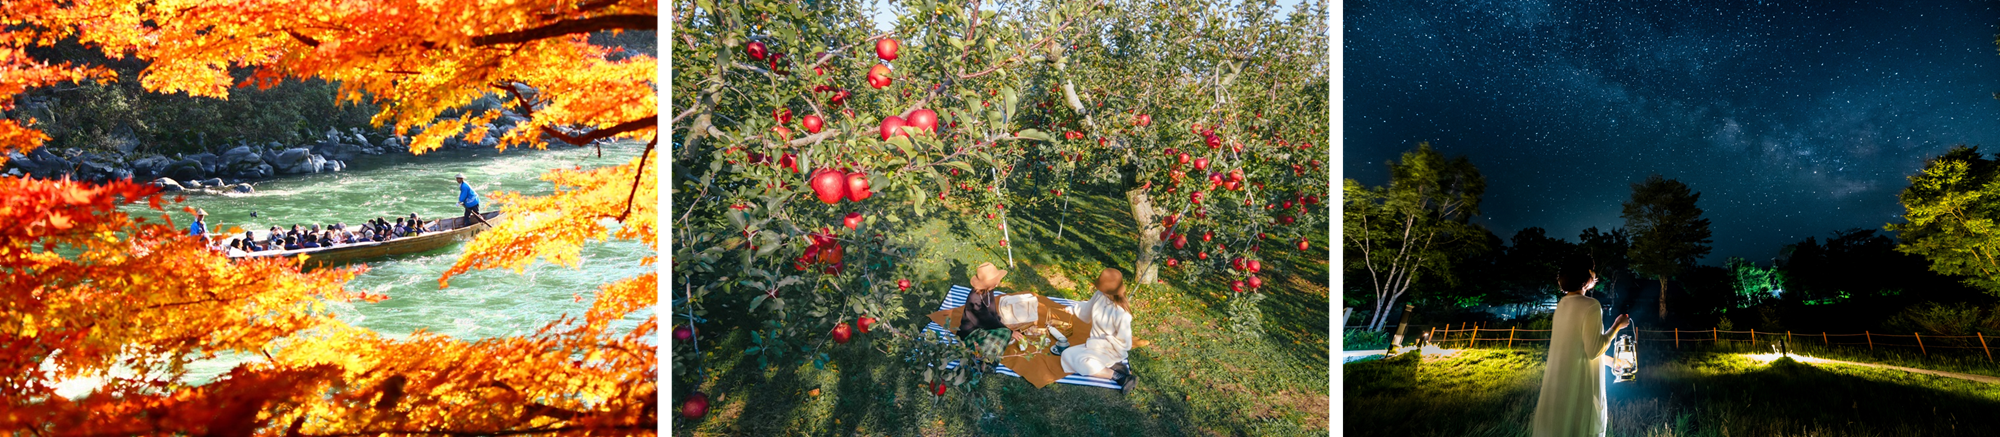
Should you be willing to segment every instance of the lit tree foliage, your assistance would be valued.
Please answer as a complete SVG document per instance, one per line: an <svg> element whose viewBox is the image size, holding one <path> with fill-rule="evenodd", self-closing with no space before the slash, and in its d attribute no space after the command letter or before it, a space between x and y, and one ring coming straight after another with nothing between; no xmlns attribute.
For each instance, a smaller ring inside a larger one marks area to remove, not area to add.
<svg viewBox="0 0 2000 437"><path fill-rule="evenodd" d="M1368 323L1369 329L1382 330L1395 304L1427 271L1449 281L1458 258L1453 252L1484 250L1485 235L1480 226L1469 222L1477 213L1486 180L1466 156L1449 159L1425 143L1420 143L1417 148L1403 154L1400 161L1390 163L1391 181L1386 187L1369 187L1349 178L1344 185L1342 238L1347 270L1366 272L1367 287L1375 294L1374 312Z"/></svg>
<svg viewBox="0 0 2000 437"><path fill-rule="evenodd" d="M1884 229L1897 233L1902 241L1896 250L1929 259L1931 271L1947 275L1963 276L1966 284L2000 296L2000 224L1996 224L1996 218L2000 218L2000 181L1995 178L2000 163L1988 158L1975 147L1958 146L1938 157L1929 160L1921 171L1909 177L1911 185L1897 195L1905 209L1904 222L1887 224Z"/></svg>
<svg viewBox="0 0 2000 437"><path fill-rule="evenodd" d="M530 335L467 342L424 332L397 340L339 322L325 309L328 303L382 298L343 289L359 268L301 271L298 259L232 262L167 223L129 217L114 208L138 200L166 209L152 187L123 180L99 185L0 177L0 236L0 352L0 429L66 434L225 434L345 435L419 432L444 435L536 433L644 433L655 429L657 380L651 339L658 327L650 315L633 331L612 330L610 324L653 306L657 279L652 273L615 281L598 290L587 314L554 322ZM289 77L338 80L345 100L374 102L384 109L374 120L414 135L410 148L429 151L451 136L480 142L499 111L468 113L433 123L440 115L495 91L513 97L528 120L500 139L500 147L539 146L549 137L580 146L611 138L650 139L655 130L654 58L588 44L584 36L594 32L654 29L656 3L651 1L470 1L366 0L330 2L156 0L142 2L19 0L0 4L0 111L24 90L76 81L114 79L102 68L44 63L23 55L23 48L73 39L115 58L134 57L149 63L138 79L150 91L225 98L229 86L266 86ZM521 268L536 258L574 266L579 245L598 239L637 240L656 247L656 171L649 142L638 160L594 170L555 170L544 176L558 188L549 196L493 193L513 218L479 237L444 279L474 268ZM253 357L207 385L183 383L186 363L223 354ZM28 123L0 119L0 152L32 150L47 139ZM76 401L56 395L51 381L81 376L106 376L106 384ZM230 68L255 68L248 78L232 77Z"/></svg>

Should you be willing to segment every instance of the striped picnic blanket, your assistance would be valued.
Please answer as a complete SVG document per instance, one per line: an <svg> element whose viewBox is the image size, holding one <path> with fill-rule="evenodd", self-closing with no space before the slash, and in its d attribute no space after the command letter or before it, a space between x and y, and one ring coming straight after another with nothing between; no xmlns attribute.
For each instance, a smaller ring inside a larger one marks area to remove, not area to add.
<svg viewBox="0 0 2000 437"><path fill-rule="evenodd" d="M1117 390L1121 387L1111 379L1087 376L1071 373L1056 381L1057 383L1095 387ZM952 285L946 298L937 310L944 310L963 306L972 290L962 285ZM954 332L932 321L925 329L936 333L941 342L950 344L959 342ZM996 365L996 372L1002 374L1015 377L1021 377L1018 373L1004 365ZM1081 302L1068 299L1049 297L1050 300L1067 307L1074 307ZM959 363L955 361L946 366L947 369L955 369ZM1127 366L1131 366L1127 360Z"/></svg>

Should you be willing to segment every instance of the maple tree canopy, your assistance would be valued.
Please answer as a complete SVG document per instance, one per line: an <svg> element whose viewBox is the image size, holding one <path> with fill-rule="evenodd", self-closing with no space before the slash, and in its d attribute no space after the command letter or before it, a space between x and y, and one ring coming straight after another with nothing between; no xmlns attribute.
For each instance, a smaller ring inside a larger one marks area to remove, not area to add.
<svg viewBox="0 0 2000 437"><path fill-rule="evenodd" d="M631 332L614 332L608 324L655 305L655 273L605 283L582 318L564 317L529 335L468 341L421 332L397 340L335 320L326 304L384 298L343 288L363 267L301 271L301 258L231 261L176 229L156 188L127 180L99 184L0 177L0 292L0 398L0 429L66 434L253 434L326 435L422 431L428 434L481 435L535 432L650 433L656 428L655 319L649 316ZM411 137L410 150L423 154L452 136L481 142L500 109L439 117L494 92L509 97L526 121L497 139L500 147L544 147L548 138L580 146L607 139L645 140L645 150L630 163L602 168L554 170L542 176L558 188L547 197L493 192L492 198L521 220L506 220L478 237L440 283L471 269L522 268L538 258L575 267L580 246L593 239L639 240L657 248L655 140L655 57L589 44L591 33L653 30L656 1L477 0L448 2L405 0L292 1L164 0L133 2L9 0L0 3L0 116L0 154L32 150L48 140L31 118L12 118L14 97L32 89L76 82L120 79L105 67L47 62L30 57L25 49L72 41L102 51L110 60L134 58L148 63L136 78L148 91L227 99L230 87L266 87L285 79L319 78L339 83L342 102L371 102L382 108L372 121ZM222 354L255 357L205 385L183 383L188 363ZM105 384L77 400L55 395L54 380L103 376ZM143 201L161 217L131 217L117 207ZM231 76L231 69L253 69L248 77Z"/></svg>

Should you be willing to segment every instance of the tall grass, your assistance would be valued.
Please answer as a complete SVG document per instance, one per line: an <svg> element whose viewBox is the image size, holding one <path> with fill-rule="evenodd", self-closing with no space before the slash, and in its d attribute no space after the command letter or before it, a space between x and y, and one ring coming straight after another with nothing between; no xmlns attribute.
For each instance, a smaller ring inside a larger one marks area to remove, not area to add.
<svg viewBox="0 0 2000 437"><path fill-rule="evenodd" d="M1901 435L1982 436L2000 434L2000 386L1896 371L1837 365L1806 365L1784 358L1767 365L1737 354L1696 352L1678 354L1654 352L1655 361L1643 365L1638 381L1608 385L1610 436L1890 436ZM1510 349L1473 349L1444 358L1407 356L1343 365L1346 434L1369 436L1528 436L1546 354L1533 346Z"/></svg>

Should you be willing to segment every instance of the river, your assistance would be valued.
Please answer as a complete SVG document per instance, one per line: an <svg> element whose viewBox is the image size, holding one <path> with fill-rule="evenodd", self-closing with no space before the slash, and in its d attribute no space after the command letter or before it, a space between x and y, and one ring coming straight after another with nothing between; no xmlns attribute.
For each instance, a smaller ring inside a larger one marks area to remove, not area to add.
<svg viewBox="0 0 2000 437"><path fill-rule="evenodd" d="M462 173L484 199L496 191L514 191L532 195L553 193L554 185L538 178L549 169L577 166L588 168L621 164L637 156L643 143L607 144L600 158L593 149L555 146L546 151L516 149L497 154L494 149L437 151L416 157L389 155L361 158L341 172L288 177L254 184L255 193L191 196L182 205L205 209L211 229L259 229L342 222L352 225L377 216L391 219L415 213L425 220L458 215L456 175ZM378 303L343 303L332 306L337 318L399 339L420 330L468 340L528 334L566 314L580 318L590 305L590 297L599 286L618 279L633 277L653 269L639 262L654 251L642 242L615 241L586 243L576 269L539 262L520 273L509 270L476 270L453 277L449 288L439 289L436 280L462 255L465 243L456 243L436 251L365 262L369 269L348 284L349 290L362 290L390 297ZM243 360L243 356L200 362L190 367L190 380L207 381ZM627 317L617 328L630 329L652 312L644 309ZM192 218L176 205L166 207L177 225L185 226ZM142 203L124 210L140 217L158 217L159 212L147 209Z"/></svg>

